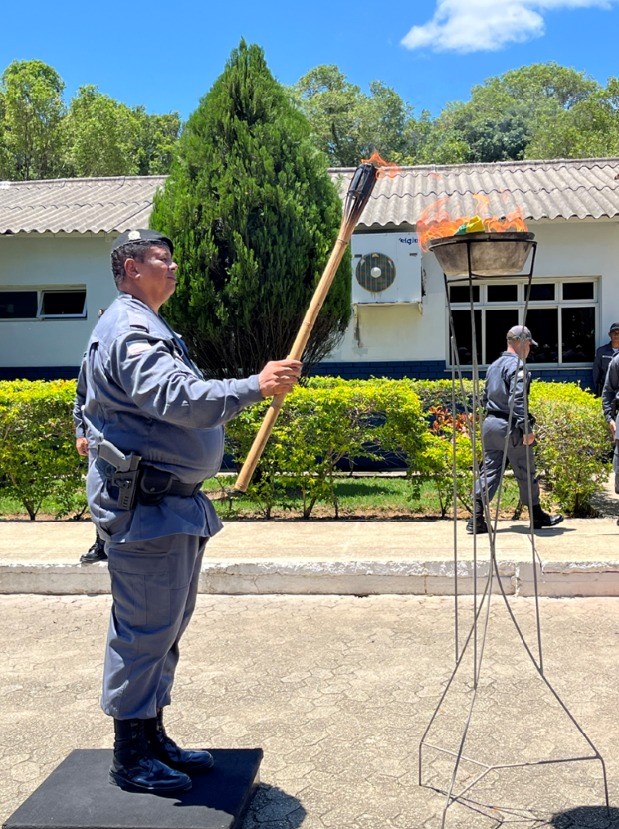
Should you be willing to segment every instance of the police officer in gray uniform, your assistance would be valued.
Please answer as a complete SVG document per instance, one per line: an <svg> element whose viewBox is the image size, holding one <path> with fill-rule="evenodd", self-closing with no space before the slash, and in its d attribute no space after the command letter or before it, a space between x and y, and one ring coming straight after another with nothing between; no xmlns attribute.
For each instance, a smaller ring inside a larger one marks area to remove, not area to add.
<svg viewBox="0 0 619 829"><path fill-rule="evenodd" d="M104 662L102 710L114 719L115 739L110 781L127 790L160 793L187 790L191 785L191 774L208 770L213 764L212 754L204 750L184 751L165 733L162 710L169 705L181 638L194 610L205 541L222 528L211 502L200 492L203 479L218 473L223 454L223 425L245 407L271 395L289 392L298 380L302 364L295 360L269 361L260 374L244 379L206 380L189 356L184 342L158 314L160 307L175 291L177 269L171 240L153 230L134 230L121 234L112 247L112 269L119 295L98 322L89 341L85 362L86 395L83 411L91 457L86 485L91 515L106 543L113 601Z"/></svg>
<svg viewBox="0 0 619 829"><path fill-rule="evenodd" d="M86 436L86 426L83 419L83 407L85 402L86 388L86 384L83 369L79 372L76 388L76 396L73 409L73 418L75 429L75 442L76 450L81 457L89 457L88 440ZM86 565L98 562L107 561L107 555L105 552L105 542L96 531L95 541L87 551L80 556L80 563Z"/></svg>
<svg viewBox="0 0 619 829"><path fill-rule="evenodd" d="M601 346L596 350L592 372L593 388L594 392L597 396L601 396L607 372L609 365L615 354L619 353L619 322L615 322L611 324L608 334L610 338L609 342Z"/></svg>
<svg viewBox="0 0 619 829"><path fill-rule="evenodd" d="M619 436L617 427L619 418L619 351L611 360L608 368L602 392L602 402L603 412L608 424L612 440L614 445L613 462L613 470L615 474L615 492L619 495Z"/></svg>
<svg viewBox="0 0 619 829"><path fill-rule="evenodd" d="M467 524L467 532L476 534L487 533L488 529L484 508L484 502L490 503L500 484L505 449L519 487L521 501L529 506L535 529L554 526L563 520L561 515L552 516L543 511L539 502L539 486L531 447L535 439L532 429L534 420L528 411L527 401L531 378L524 364L532 346L536 345L528 328L516 324L507 333L507 349L487 370L483 400L486 412L482 430L484 450L484 456L479 479L476 483L474 512Z"/></svg>

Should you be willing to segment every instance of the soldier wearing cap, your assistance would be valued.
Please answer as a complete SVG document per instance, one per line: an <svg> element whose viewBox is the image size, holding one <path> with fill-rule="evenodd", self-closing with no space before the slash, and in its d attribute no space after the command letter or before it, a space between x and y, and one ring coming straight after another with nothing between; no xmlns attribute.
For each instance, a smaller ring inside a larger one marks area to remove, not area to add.
<svg viewBox="0 0 619 829"><path fill-rule="evenodd" d="M613 358L615 354L619 353L619 322L615 322L610 325L609 332L610 341L597 349L595 355L592 373L593 389L596 396L601 396L604 383L610 362Z"/></svg>
<svg viewBox="0 0 619 829"><path fill-rule="evenodd" d="M529 413L527 403L531 377L524 364L532 346L536 346L529 329L521 325L515 325L506 333L507 349L487 370L483 400L486 412L482 430L484 454L480 475L475 487L475 502L473 515L467 524L467 532L479 534L488 532L484 505L490 503L499 486L503 469L503 459L505 451L519 486L521 502L528 505L534 528L539 529L554 526L563 520L561 515L552 516L542 510L539 501L539 486L531 447L535 439L533 431L534 419Z"/></svg>
<svg viewBox="0 0 619 829"><path fill-rule="evenodd" d="M615 476L615 492L619 495L619 436L618 432L619 408L619 352L617 352L610 361L603 386L601 397L604 416L608 423L609 429L614 446L613 459L613 469Z"/></svg>
<svg viewBox="0 0 619 829"><path fill-rule="evenodd" d="M214 764L208 750L184 751L165 733L162 710L169 705L181 638L194 609L205 542L222 527L210 501L201 492L202 481L218 472L223 454L223 425L246 407L272 395L290 391L300 375L301 363L295 360L270 361L259 374L245 379L206 380L192 361L184 343L159 314L159 309L175 291L177 270L171 240L156 231L140 229L123 233L112 245L112 270L119 295L99 320L90 339L84 363L85 399L83 410L91 460L86 484L91 515L106 544L113 600L104 663L102 710L114 719L114 751L109 780L122 788L142 792L165 793L189 789L192 775L206 771Z"/></svg>

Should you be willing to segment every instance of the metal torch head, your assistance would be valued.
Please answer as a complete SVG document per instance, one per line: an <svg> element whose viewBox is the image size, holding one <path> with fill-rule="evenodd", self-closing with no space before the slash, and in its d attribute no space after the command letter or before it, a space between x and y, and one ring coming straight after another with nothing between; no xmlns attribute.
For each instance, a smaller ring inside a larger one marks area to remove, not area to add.
<svg viewBox="0 0 619 829"><path fill-rule="evenodd" d="M359 218L372 192L377 179L379 170L378 166L371 162L365 161L359 165L356 169L348 189L345 200L344 209L344 215L348 218Z"/></svg>

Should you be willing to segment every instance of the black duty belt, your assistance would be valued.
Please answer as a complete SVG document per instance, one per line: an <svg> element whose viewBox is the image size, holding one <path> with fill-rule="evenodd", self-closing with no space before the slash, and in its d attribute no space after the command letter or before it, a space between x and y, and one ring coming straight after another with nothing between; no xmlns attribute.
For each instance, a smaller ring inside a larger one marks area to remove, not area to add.
<svg viewBox="0 0 619 829"><path fill-rule="evenodd" d="M203 482L191 483L182 483L170 473L145 464L141 462L138 495L138 499L144 503L151 501L155 503L166 495L173 495L183 497L193 497L200 491Z"/></svg>
<svg viewBox="0 0 619 829"><path fill-rule="evenodd" d="M117 497L119 505L124 509L133 509L136 500L144 504L154 505L160 503L168 495L184 497L193 497L198 494L204 481L193 483L183 483L170 473L140 462L135 470L123 472L119 471L111 464L98 457L96 464L110 486L116 488L116 493L111 497Z"/></svg>
<svg viewBox="0 0 619 829"><path fill-rule="evenodd" d="M509 421L510 417L509 414L499 411L488 411L487 414L488 417L493 417L507 421Z"/></svg>
<svg viewBox="0 0 619 829"><path fill-rule="evenodd" d="M183 497L194 497L201 489L203 481L195 484L185 484L179 481L175 481L173 480L168 491L168 495L175 495Z"/></svg>

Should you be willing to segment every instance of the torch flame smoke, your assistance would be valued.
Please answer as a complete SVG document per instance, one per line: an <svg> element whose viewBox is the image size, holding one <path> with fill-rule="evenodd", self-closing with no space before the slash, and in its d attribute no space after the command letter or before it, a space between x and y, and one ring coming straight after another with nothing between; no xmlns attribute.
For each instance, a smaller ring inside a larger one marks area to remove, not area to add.
<svg viewBox="0 0 619 829"><path fill-rule="evenodd" d="M430 204L421 214L417 222L420 247L425 253L433 240L456 235L457 232L472 232L476 231L489 232L526 232L527 228L522 212L519 208L515 207L511 210L506 210L499 216L490 216L490 198L484 194L478 193L473 195L477 210L477 214L473 216L455 215L449 210L450 197L443 197ZM513 208L514 203L512 195L506 191L500 195L501 201L507 208L510 201Z"/></svg>
<svg viewBox="0 0 619 829"><path fill-rule="evenodd" d="M362 159L361 163L364 164L368 163L377 168L377 179L387 176L393 178L400 172L400 168L394 164L384 160L375 149L371 156L367 159Z"/></svg>

